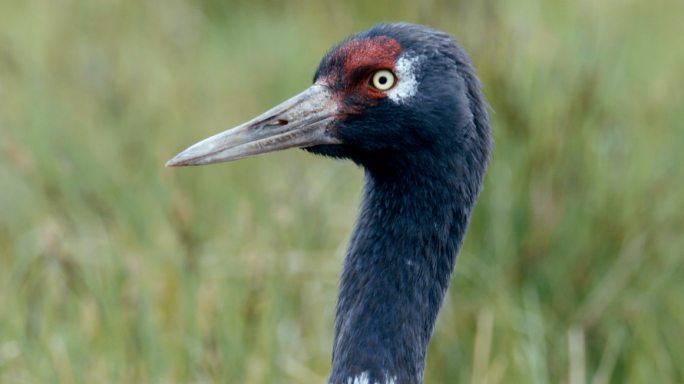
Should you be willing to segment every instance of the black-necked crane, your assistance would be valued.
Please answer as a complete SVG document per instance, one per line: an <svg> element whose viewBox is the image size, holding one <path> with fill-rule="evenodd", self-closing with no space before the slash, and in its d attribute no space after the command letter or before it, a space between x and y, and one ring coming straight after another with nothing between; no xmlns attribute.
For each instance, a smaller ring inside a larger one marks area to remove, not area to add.
<svg viewBox="0 0 684 384"><path fill-rule="evenodd" d="M184 166L217 163L292 148L302 148L312 153L351 160L365 169L365 188L360 214L353 232L341 275L336 314L332 369L328 384L422 384L427 350L438 313L445 297L472 211L481 190L492 146L492 131L486 102L481 91L481 84L466 53L451 35L426 27L403 23L379 25L352 36L332 49L322 60L316 72L313 85L302 93L248 122L195 144L168 162L166 166Z"/></svg>

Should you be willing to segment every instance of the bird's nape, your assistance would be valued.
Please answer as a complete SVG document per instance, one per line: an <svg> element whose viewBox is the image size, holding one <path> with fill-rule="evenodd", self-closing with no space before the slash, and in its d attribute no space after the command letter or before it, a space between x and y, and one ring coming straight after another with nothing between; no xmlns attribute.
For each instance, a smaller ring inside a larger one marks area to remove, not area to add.
<svg viewBox="0 0 684 384"><path fill-rule="evenodd" d="M351 160L366 168L366 182L361 210L349 247L341 277L336 316L333 358L329 384L422 384L428 346L476 200L481 189L492 145L491 129L488 112L479 81L466 53L451 36L427 27L403 23L379 25L351 37L334 48L321 60L311 88L249 122L196 144L169 161L168 166L199 165L232 160L289 148L302 148L314 153Z"/></svg>

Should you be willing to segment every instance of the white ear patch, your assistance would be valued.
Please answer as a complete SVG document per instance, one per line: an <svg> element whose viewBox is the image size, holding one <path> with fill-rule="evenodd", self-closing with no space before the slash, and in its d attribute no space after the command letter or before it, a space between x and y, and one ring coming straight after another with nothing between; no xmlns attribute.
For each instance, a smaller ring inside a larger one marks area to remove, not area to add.
<svg viewBox="0 0 684 384"><path fill-rule="evenodd" d="M362 372L361 375L357 376L353 378L348 378L346 383L344 384L381 384L381 383L376 382L374 383L370 383L369 378L368 372ZM389 380L382 384L384 384L395 384L396 378L396 376L394 377L389 378Z"/></svg>
<svg viewBox="0 0 684 384"><path fill-rule="evenodd" d="M360 376L356 376L352 382L352 378L348 378L348 384L370 384L369 381L368 374L367 372L363 372Z"/></svg>
<svg viewBox="0 0 684 384"><path fill-rule="evenodd" d="M397 85L386 93L391 100L397 103L400 103L416 94L418 89L418 83L416 79L420 57L416 56L411 58L401 57L397 60L395 67L395 73L397 77Z"/></svg>

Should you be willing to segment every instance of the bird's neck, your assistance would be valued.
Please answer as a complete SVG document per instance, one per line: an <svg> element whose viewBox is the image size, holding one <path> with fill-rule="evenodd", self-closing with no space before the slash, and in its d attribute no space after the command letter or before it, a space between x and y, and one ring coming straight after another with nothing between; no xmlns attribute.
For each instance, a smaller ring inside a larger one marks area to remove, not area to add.
<svg viewBox="0 0 684 384"><path fill-rule="evenodd" d="M379 173L367 172L363 204L342 272L336 319L332 370L329 379L329 384L418 384L422 383L428 345L453 272L458 252L468 225L470 214L479 191L480 179L475 186L464 184L468 177L443 170L434 174L415 172Z"/></svg>

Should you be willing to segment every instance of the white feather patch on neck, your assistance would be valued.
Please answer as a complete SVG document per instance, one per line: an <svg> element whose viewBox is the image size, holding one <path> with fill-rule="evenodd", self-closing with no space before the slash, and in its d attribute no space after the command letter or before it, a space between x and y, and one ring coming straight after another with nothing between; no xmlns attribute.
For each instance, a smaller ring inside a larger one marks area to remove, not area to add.
<svg viewBox="0 0 684 384"><path fill-rule="evenodd" d="M405 57L400 57L395 64L395 71L398 81L397 85L386 93L391 100L397 103L401 103L405 100L415 95L418 89L418 82L416 79L416 73L418 69L419 56L409 58Z"/></svg>

